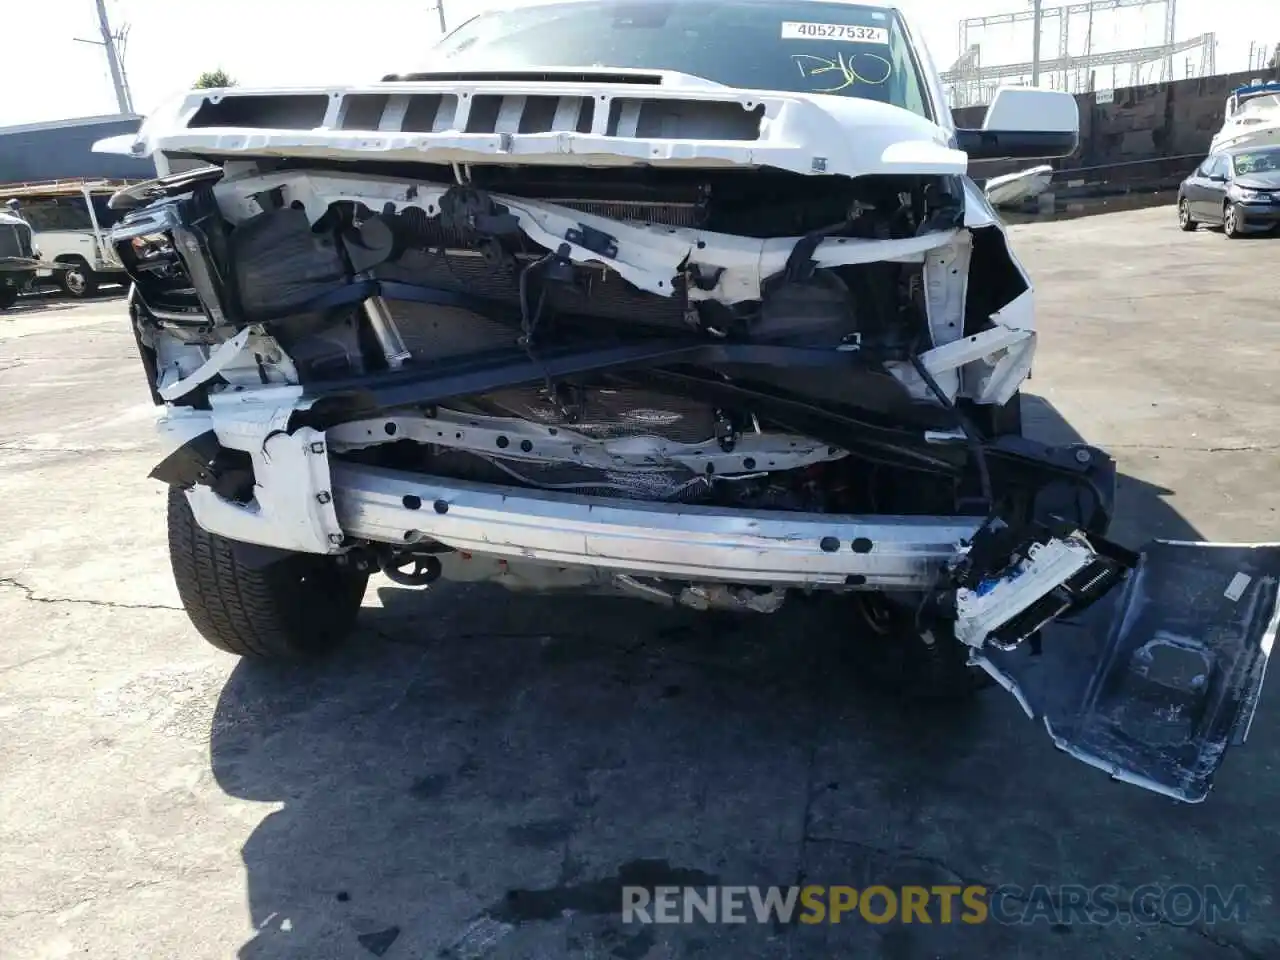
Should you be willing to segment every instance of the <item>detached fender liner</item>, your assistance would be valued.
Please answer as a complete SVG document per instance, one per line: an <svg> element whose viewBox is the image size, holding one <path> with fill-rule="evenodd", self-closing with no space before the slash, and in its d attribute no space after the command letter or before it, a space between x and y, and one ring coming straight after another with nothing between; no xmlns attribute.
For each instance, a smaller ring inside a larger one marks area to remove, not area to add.
<svg viewBox="0 0 1280 960"><path fill-rule="evenodd" d="M253 476L250 458L244 453L221 446L214 430L210 429L182 445L152 469L149 477L184 491L198 484L208 486L221 497L231 500L245 500L252 494ZM235 557L237 563L248 569L263 569L296 554L282 549L229 539L221 542Z"/></svg>
<svg viewBox="0 0 1280 960"><path fill-rule="evenodd" d="M221 446L215 430L209 429L180 446L152 469L148 477L181 489L188 489L198 484L207 486L224 499L245 502L252 498L254 481L252 461L248 454Z"/></svg>

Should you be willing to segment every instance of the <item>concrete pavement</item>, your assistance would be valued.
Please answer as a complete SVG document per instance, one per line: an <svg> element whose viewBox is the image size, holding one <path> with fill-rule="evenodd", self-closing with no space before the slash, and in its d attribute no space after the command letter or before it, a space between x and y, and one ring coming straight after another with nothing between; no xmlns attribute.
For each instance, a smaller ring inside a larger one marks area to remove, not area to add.
<svg viewBox="0 0 1280 960"><path fill-rule="evenodd" d="M151 480L150 401L118 299L0 316L0 858L8 878L0 898L0 957L397 958L761 958L1108 957L1255 960L1280 954L1275 892L1280 861L1273 799L1280 790L1280 718L1274 690L1264 697L1248 745L1230 754L1208 803L1186 807L1110 780L1061 754L999 689L963 713L911 709L869 695L854 682L836 618L821 606L750 620L705 619L626 601L517 598L483 587L404 591L379 578L370 587L359 640L329 663L291 670L240 663L203 645L178 607L164 552L163 489ZM1119 538L1134 545L1151 536L1280 540L1277 498L1278 241L1178 233L1171 208L1014 228L1040 290L1042 343L1025 410L1039 436L1078 434L1116 453L1123 473ZM883 925L646 927L619 923L620 888L625 882L711 884L1072 884L1248 886L1249 920L1187 929L1171 925Z"/></svg>

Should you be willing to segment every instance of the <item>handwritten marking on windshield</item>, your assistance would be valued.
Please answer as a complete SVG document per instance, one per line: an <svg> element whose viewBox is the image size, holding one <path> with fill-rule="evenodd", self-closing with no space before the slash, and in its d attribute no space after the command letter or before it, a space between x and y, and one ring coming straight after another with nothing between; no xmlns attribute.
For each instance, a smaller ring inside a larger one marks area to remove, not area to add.
<svg viewBox="0 0 1280 960"><path fill-rule="evenodd" d="M858 84L875 86L886 83L892 74L892 64L886 59L874 54L863 52L852 54L846 59L843 52L838 52L835 59L806 54L796 54L792 56L802 76L806 79L837 70L844 80L837 86L826 88L819 88L814 92L833 93L840 92ZM875 72L880 73L882 68L883 74L878 79L864 75L857 70L854 65L855 57L875 61L878 65Z"/></svg>

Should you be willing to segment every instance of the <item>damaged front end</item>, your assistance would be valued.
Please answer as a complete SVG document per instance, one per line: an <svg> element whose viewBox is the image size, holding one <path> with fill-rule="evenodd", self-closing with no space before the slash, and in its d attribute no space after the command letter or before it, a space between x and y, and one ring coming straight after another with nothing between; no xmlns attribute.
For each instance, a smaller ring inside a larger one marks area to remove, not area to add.
<svg viewBox="0 0 1280 960"><path fill-rule="evenodd" d="M1049 447L1021 436L1017 390L1029 372L1035 341L1031 287L986 199L941 147L853 174L717 165L410 162L402 155L332 161L302 133L286 158L243 138L230 148L217 132L200 135L234 153L222 166L123 191L113 203L130 209L112 237L134 280L129 311L172 451L152 475L184 490L199 527L240 544L248 563L301 552L379 567L400 584L486 579L517 590L604 589L677 605L768 613L813 591L877 593L912 611L915 622L952 639L1046 724L1057 746L1124 779L1194 802L1204 797L1226 746L1247 730L1276 623L1280 549L1158 543L1135 555L1104 539L1114 505L1115 463L1090 446ZM1111 611L1100 648L1069 656L1069 672L1087 677L1073 694L1042 666L1070 649L1044 627L1084 611ZM276 109L262 96L213 104L246 127L251 111ZM329 110L344 118L361 108L355 95ZM516 135L500 135L498 148L519 153ZM198 135L172 140L194 152Z"/></svg>

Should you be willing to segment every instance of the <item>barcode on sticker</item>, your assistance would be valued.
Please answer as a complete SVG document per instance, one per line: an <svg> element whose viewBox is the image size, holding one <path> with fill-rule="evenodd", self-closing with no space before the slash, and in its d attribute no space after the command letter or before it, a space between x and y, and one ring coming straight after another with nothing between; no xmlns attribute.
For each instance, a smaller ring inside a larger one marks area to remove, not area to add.
<svg viewBox="0 0 1280 960"><path fill-rule="evenodd" d="M821 39L886 45L889 40L888 28L872 26L805 22L783 22L781 28L781 39L799 40Z"/></svg>
<svg viewBox="0 0 1280 960"><path fill-rule="evenodd" d="M1242 573L1237 573L1231 581L1224 592L1224 596L1233 602L1238 601L1242 596L1251 581L1251 577Z"/></svg>

